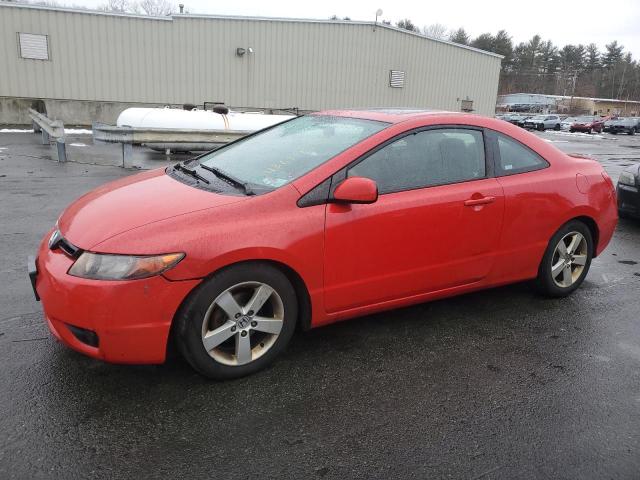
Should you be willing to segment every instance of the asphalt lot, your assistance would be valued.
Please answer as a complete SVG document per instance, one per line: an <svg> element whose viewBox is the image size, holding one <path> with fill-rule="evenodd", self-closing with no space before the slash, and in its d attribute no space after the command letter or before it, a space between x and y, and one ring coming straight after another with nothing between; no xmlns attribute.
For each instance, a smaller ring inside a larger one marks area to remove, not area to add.
<svg viewBox="0 0 640 480"><path fill-rule="evenodd" d="M89 136L70 139L69 156L74 162L57 164L35 135L0 133L0 362L0 478L312 478L635 479L640 477L640 222L621 220L611 245L593 264L584 286L568 299L550 300L537 297L525 283L366 317L296 335L285 354L270 369L239 380L216 384L199 377L179 357L161 366L117 366L94 361L63 347L49 334L27 278L25 260L68 203L98 185L133 172L118 168L118 150L112 146L93 147ZM592 154L616 178L623 165L640 161L640 136L575 136L550 131L541 135L565 151ZM164 155L137 150L136 164L146 167L166 164Z"/></svg>

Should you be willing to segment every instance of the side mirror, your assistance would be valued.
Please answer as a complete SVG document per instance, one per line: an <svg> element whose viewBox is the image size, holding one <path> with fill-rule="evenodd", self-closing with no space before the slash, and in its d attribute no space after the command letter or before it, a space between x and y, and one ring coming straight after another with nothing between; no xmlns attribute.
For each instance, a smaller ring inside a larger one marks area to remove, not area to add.
<svg viewBox="0 0 640 480"><path fill-rule="evenodd" d="M378 190L376 182L368 178L360 177L349 177L339 184L334 191L332 199L335 202L340 203L363 204L370 204L376 202L378 198Z"/></svg>

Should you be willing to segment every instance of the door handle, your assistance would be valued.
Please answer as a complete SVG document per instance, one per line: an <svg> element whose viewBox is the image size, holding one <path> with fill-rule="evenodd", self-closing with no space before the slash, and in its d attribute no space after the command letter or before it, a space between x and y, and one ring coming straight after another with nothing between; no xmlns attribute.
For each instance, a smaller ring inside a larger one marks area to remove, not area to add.
<svg viewBox="0 0 640 480"><path fill-rule="evenodd" d="M491 196L487 196L485 197L474 199L469 199L464 202L465 207L466 206L476 206L488 204L493 203L496 199L495 197Z"/></svg>

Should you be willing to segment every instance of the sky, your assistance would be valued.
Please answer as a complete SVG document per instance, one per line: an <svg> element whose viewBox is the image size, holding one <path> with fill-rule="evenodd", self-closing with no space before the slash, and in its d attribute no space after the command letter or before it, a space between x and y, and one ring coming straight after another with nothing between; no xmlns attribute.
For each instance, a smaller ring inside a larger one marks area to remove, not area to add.
<svg viewBox="0 0 640 480"><path fill-rule="evenodd" d="M528 40L536 33L560 46L570 43L595 43L604 51L604 45L615 39L634 55L635 59L640 59L640 0L618 0L614 2L603 0L538 0L534 2L518 1L480 0L424 1L390 0L329 0L315 1L241 0L231 1L209 0L177 0L172 3L184 3L190 13L307 18L325 19L335 14L341 18L347 16L353 20L374 21L377 8L383 9L382 19L391 21L394 25L399 19L410 18L419 28L434 23L440 23L452 30L462 26L472 37L484 32L494 33L501 29L507 30L516 43ZM60 0L60 3L71 3L84 5L91 8L103 4L107 0ZM609 3L616 3L609 8Z"/></svg>

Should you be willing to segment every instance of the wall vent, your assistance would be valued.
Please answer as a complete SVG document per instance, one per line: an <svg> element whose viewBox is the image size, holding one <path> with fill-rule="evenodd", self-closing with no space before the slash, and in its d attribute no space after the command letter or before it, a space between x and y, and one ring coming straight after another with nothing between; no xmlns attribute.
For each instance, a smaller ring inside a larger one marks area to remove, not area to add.
<svg viewBox="0 0 640 480"><path fill-rule="evenodd" d="M389 75L389 86L393 88L403 88L405 80L405 71L390 70Z"/></svg>
<svg viewBox="0 0 640 480"><path fill-rule="evenodd" d="M461 100L461 111L466 112L473 112L473 100L465 99L466 100Z"/></svg>
<svg viewBox="0 0 640 480"><path fill-rule="evenodd" d="M19 51L20 57L26 59L49 60L48 39L48 35L25 33L20 32L18 35Z"/></svg>

